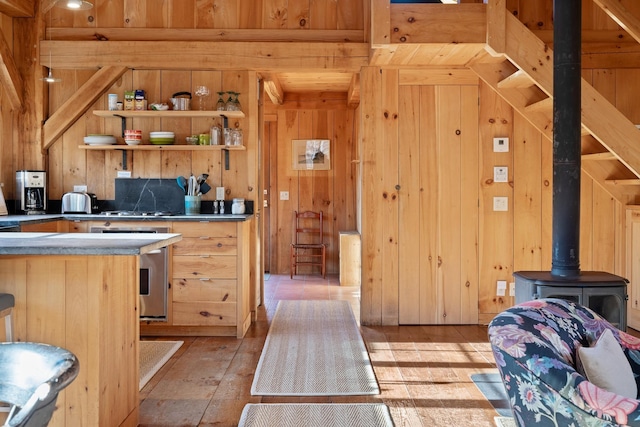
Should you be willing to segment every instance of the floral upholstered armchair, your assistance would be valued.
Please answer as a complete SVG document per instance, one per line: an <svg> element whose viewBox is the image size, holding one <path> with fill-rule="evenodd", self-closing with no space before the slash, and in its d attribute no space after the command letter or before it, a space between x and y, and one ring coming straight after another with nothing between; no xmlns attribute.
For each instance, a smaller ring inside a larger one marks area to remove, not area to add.
<svg viewBox="0 0 640 427"><path fill-rule="evenodd" d="M609 328L622 349L616 349L622 359L628 360L631 370L627 377L636 392L640 381L640 339L620 331L588 308L561 299L538 299L514 306L495 317L490 323L488 332L493 353L505 387L516 423L520 426L614 426L621 425L640 426L640 401L608 391L595 385L576 369L576 358L579 346L589 347Z"/></svg>

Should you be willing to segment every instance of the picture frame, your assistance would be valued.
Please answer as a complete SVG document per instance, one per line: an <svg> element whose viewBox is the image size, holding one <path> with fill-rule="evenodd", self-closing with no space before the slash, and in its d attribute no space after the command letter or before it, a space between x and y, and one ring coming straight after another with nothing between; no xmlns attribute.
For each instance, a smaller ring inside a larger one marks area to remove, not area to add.
<svg viewBox="0 0 640 427"><path fill-rule="evenodd" d="M301 139L297 140L292 140L292 166L293 170L331 170L330 140L326 139Z"/></svg>

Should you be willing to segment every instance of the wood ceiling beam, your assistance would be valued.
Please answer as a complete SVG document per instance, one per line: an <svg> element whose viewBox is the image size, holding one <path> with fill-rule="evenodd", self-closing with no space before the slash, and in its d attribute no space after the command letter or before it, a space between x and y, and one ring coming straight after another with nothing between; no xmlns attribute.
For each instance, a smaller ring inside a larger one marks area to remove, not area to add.
<svg viewBox="0 0 640 427"><path fill-rule="evenodd" d="M364 43L364 30L323 30L305 29L304 31L287 29L207 29L167 28L91 28L47 28L46 38L50 40L83 41L175 41L260 42L318 42L349 43Z"/></svg>
<svg viewBox="0 0 640 427"><path fill-rule="evenodd" d="M45 123L43 129L43 150L48 149L78 118L84 114L91 105L129 69L127 67L119 66L108 66L99 70L68 99Z"/></svg>
<svg viewBox="0 0 640 427"><path fill-rule="evenodd" d="M22 109L24 101L23 97L24 87L23 81L10 49L3 34L0 31L0 86L2 86L14 112Z"/></svg>
<svg viewBox="0 0 640 427"><path fill-rule="evenodd" d="M240 69L269 72L278 71L316 72L320 70L326 71L359 72L361 67L367 65L369 60L369 45L365 43L305 43L277 42L273 43L255 42L225 42L131 41L127 42L65 41L42 40L40 44L40 63L48 64L50 51L52 68L57 69L88 69L109 66L123 66L136 69L203 70L236 70Z"/></svg>
<svg viewBox="0 0 640 427"><path fill-rule="evenodd" d="M36 0L0 0L0 12L10 17L19 17L23 18L28 17L35 17L35 8Z"/></svg>
<svg viewBox="0 0 640 427"><path fill-rule="evenodd" d="M599 6L602 10L638 42L640 43L640 20L639 20L625 8L619 0L594 0L594 3Z"/></svg>
<svg viewBox="0 0 640 427"><path fill-rule="evenodd" d="M279 79L276 74L271 73L263 74L264 89L267 95L271 100L273 104L282 105L284 100L284 92L281 84Z"/></svg>

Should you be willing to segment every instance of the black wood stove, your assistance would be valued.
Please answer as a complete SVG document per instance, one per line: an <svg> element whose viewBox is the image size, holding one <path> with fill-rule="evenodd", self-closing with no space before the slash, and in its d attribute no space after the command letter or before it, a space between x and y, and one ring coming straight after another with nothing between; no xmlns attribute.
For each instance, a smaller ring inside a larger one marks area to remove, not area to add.
<svg viewBox="0 0 640 427"><path fill-rule="evenodd" d="M554 297L573 301L590 308L620 329L626 330L627 279L604 272L581 272L579 266L581 142L581 0L554 0L554 70L553 137L553 192L552 271L522 271L514 273L516 291L515 302L519 303L534 299Z"/></svg>

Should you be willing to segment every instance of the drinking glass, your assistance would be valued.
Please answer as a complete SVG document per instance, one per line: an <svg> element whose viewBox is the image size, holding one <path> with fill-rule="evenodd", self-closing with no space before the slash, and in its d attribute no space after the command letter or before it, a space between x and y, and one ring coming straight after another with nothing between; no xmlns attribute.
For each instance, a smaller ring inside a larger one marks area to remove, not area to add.
<svg viewBox="0 0 640 427"><path fill-rule="evenodd" d="M231 91L227 91L228 96L227 100L225 104L225 110L228 111L236 111L234 110L233 97L233 93L235 93Z"/></svg>
<svg viewBox="0 0 640 427"><path fill-rule="evenodd" d="M209 96L210 92L208 87L206 86L197 86L196 88L195 95L199 97L199 110L205 110L206 108L205 102L205 98Z"/></svg>
<svg viewBox="0 0 640 427"><path fill-rule="evenodd" d="M216 110L219 111L225 111L226 109L225 100L224 102L223 96L225 93L224 91L221 91L216 93L220 96L219 97L216 104Z"/></svg>
<svg viewBox="0 0 640 427"><path fill-rule="evenodd" d="M241 111L241 107L240 103L238 99L239 93L237 92L233 92L234 96L233 102L234 106L234 111Z"/></svg>

